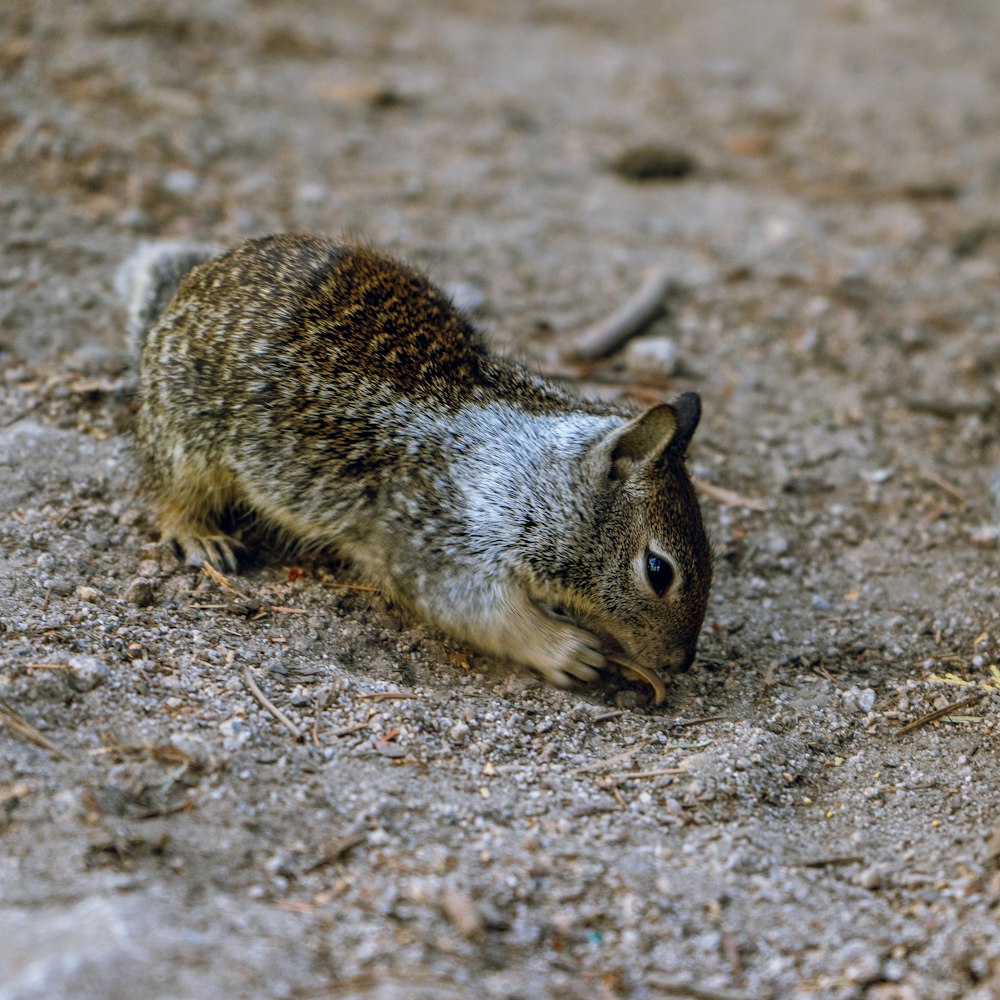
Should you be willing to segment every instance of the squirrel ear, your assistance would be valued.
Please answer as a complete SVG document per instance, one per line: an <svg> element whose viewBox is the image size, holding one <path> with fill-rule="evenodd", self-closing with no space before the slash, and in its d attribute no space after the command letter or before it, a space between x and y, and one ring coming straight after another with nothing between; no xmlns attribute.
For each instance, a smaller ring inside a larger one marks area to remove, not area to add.
<svg viewBox="0 0 1000 1000"><path fill-rule="evenodd" d="M612 478L625 478L638 467L657 462L669 453L683 457L700 418L700 397L695 393L683 393L670 404L658 404L648 409L615 433L610 455Z"/></svg>

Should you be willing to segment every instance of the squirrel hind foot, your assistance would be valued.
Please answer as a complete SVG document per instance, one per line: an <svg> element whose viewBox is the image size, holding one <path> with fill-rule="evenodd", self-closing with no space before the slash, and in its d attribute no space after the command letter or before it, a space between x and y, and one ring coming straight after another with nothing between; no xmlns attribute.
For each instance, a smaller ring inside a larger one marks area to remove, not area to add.
<svg viewBox="0 0 1000 1000"><path fill-rule="evenodd" d="M164 528L162 535L163 541L173 546L189 567L199 568L207 563L219 571L237 572L239 566L239 559L237 553L245 552L245 547L237 538L219 531L217 527L206 524L181 521Z"/></svg>
<svg viewBox="0 0 1000 1000"><path fill-rule="evenodd" d="M239 567L239 560L236 553L244 550L244 546L234 537L221 534L195 535L173 535L169 540L180 552L186 564L195 568L199 568L207 563L217 570L221 571L236 572Z"/></svg>

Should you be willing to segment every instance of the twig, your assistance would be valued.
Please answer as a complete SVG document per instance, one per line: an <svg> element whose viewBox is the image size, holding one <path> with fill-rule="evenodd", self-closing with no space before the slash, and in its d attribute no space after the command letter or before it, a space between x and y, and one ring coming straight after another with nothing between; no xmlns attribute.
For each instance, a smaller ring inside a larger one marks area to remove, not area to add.
<svg viewBox="0 0 1000 1000"><path fill-rule="evenodd" d="M256 700L283 725L290 731L296 741L302 742L304 736L302 730L294 723L276 706L265 696L256 683L248 667L244 667L243 676L249 690Z"/></svg>
<svg viewBox="0 0 1000 1000"><path fill-rule="evenodd" d="M933 722L956 711L976 704L986 696L984 691L924 715L897 729L895 735L900 736Z"/></svg>
<svg viewBox="0 0 1000 1000"><path fill-rule="evenodd" d="M416 693L396 691L386 691L384 692L362 693L355 696L360 700L364 700L374 702L379 702L387 700L399 700L416 699L420 696Z"/></svg>
<svg viewBox="0 0 1000 1000"><path fill-rule="evenodd" d="M330 693L329 689L321 688L316 697L314 708L314 717L311 729L311 737L314 745L318 747L322 745L319 738L319 723L322 712L325 710L329 701Z"/></svg>
<svg viewBox="0 0 1000 1000"><path fill-rule="evenodd" d="M354 723L334 731L332 736L339 738L349 735L362 730L366 728L370 725L371 719Z"/></svg>
<svg viewBox="0 0 1000 1000"><path fill-rule="evenodd" d="M668 775L674 775L688 773L686 768L680 767L669 767L644 771L624 772L609 776L617 780L632 779L641 779L650 778Z"/></svg>
<svg viewBox="0 0 1000 1000"><path fill-rule="evenodd" d="M648 269L638 290L611 315L580 332L566 352L568 356L580 361L595 361L610 354L652 322L663 311L665 298L675 285L670 269L663 266Z"/></svg>
<svg viewBox="0 0 1000 1000"><path fill-rule="evenodd" d="M26 409L10 418L0 424L0 429L5 429L15 424L29 416L43 405L44 405L45 399L39 399Z"/></svg>
<svg viewBox="0 0 1000 1000"><path fill-rule="evenodd" d="M624 710L618 709L616 710L611 710L600 714L593 717L592 721L596 723L603 722L625 715Z"/></svg>
<svg viewBox="0 0 1000 1000"><path fill-rule="evenodd" d="M952 417L976 414L984 416L990 413L996 405L996 400L984 398L961 398L943 397L915 394L903 394L902 399L906 406L913 412L926 413L943 417Z"/></svg>
<svg viewBox="0 0 1000 1000"><path fill-rule="evenodd" d="M722 721L733 721L731 718L723 715L716 715L693 720L679 721L673 724L678 728L686 728Z"/></svg>
<svg viewBox="0 0 1000 1000"><path fill-rule="evenodd" d="M789 867L801 867L813 869L842 866L863 863L864 857L857 855L845 855L841 856L832 856L824 858L819 858L789 863Z"/></svg>
<svg viewBox="0 0 1000 1000"><path fill-rule="evenodd" d="M331 843L317 860L305 867L304 873L309 874L321 868L338 861L354 847L366 840L365 833L353 833L345 836Z"/></svg>
<svg viewBox="0 0 1000 1000"><path fill-rule="evenodd" d="M692 477L696 490L703 495L725 506L730 507L742 508L754 511L765 512L770 509L770 503L745 496L730 490L705 481L696 477Z"/></svg>
<svg viewBox="0 0 1000 1000"><path fill-rule="evenodd" d="M226 591L244 600L250 600L249 596L238 588L223 574L216 569L208 562L204 562L201 568L206 575Z"/></svg>
<svg viewBox="0 0 1000 1000"><path fill-rule="evenodd" d="M964 506L967 503L965 495L960 489L938 474L928 469L921 469L919 473L921 479L940 488Z"/></svg>
<svg viewBox="0 0 1000 1000"><path fill-rule="evenodd" d="M44 735L41 731L27 721L11 706L4 700L0 698L0 724L4 724L17 735L65 760L70 760L69 756Z"/></svg>

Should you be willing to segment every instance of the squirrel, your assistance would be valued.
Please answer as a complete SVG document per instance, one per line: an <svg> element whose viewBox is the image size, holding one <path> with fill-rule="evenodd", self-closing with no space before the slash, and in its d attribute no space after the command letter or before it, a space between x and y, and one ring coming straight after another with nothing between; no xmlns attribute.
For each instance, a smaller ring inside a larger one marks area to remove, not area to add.
<svg viewBox="0 0 1000 1000"><path fill-rule="evenodd" d="M235 570L241 544L220 527L233 512L260 519L291 545L342 555L391 601L482 652L529 666L558 686L592 680L611 662L641 673L686 669L694 659L712 580L712 555L684 457L702 412L698 394L688 392L638 413L625 406L586 400L491 351L465 316L424 275L370 248L303 235L276 235L246 241L230 250L181 244L149 244L125 263L123 282L128 295L128 336L139 361L137 448L163 540L172 542L190 565Z"/></svg>

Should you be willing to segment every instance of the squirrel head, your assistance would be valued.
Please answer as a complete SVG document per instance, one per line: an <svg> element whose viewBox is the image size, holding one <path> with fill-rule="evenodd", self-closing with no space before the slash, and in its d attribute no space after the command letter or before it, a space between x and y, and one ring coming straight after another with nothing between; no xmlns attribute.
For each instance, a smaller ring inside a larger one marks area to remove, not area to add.
<svg viewBox="0 0 1000 1000"><path fill-rule="evenodd" d="M684 464L687 448L701 416L700 398L696 393L684 393L668 403L653 406L596 442L583 458L586 488L592 491L594 522L580 526L584 531L573 567L562 567L566 586L562 603L565 612L602 640L609 654L621 654L656 672L670 673L687 668L694 659L699 634L705 616L712 575L712 556L695 490Z"/></svg>

